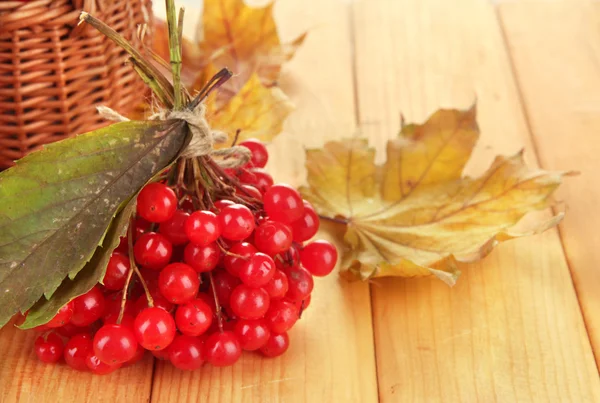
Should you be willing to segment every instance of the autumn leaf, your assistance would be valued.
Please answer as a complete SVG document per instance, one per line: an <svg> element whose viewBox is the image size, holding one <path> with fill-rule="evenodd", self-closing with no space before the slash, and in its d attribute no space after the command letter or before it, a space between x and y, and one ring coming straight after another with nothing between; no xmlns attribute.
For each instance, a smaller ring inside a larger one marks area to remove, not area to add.
<svg viewBox="0 0 600 403"><path fill-rule="evenodd" d="M282 91L276 87L268 88L261 83L259 77L254 73L236 95L221 107L217 107L217 101L211 98L207 99L207 119L212 128L227 133L233 141L234 134L239 130L239 140L242 141L249 138L255 138L265 142L270 141L281 132L285 119L293 109L293 105Z"/></svg>
<svg viewBox="0 0 600 403"><path fill-rule="evenodd" d="M563 216L558 215L548 220L521 220L528 212L547 208L551 203L551 195L561 182L563 173L554 173L525 167L522 153L508 157L498 156L488 170L479 178L463 177L463 172L479 136L475 108L466 111L442 110L435 113L422 125L404 125L398 137L387 142L387 161L381 165L375 165L375 150L363 139L351 139L326 143L323 149L307 150L308 186L301 189L304 197L314 204L319 214L345 226L343 241L346 248L343 254L342 267L345 272L363 279L388 276L406 277L435 275L450 285L454 284L458 276L457 262L474 262L486 256L498 242L543 231L557 224Z"/></svg>
<svg viewBox="0 0 600 403"><path fill-rule="evenodd" d="M303 43L306 34L303 34L288 44L281 43L273 15L274 1L263 7L251 7L245 4L243 0L205 0L202 18L202 24L198 26L197 36L200 40L199 46L204 58L209 60L219 68L228 66L237 76L230 82L234 89L233 93L237 93L253 73L257 73L263 83L270 85L278 80L282 63L291 59L298 48Z"/></svg>
<svg viewBox="0 0 600 403"><path fill-rule="evenodd" d="M113 218L145 183L175 160L189 140L189 131L182 120L125 122L52 144L19 160L15 166L0 173L0 268L0 328L18 311L24 312L44 295L48 300L66 277L75 278L104 240Z"/></svg>

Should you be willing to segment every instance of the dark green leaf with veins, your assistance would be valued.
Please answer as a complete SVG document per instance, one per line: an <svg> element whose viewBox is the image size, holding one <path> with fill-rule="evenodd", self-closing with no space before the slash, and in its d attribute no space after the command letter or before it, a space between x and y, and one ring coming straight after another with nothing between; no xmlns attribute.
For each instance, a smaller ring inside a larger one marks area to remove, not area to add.
<svg viewBox="0 0 600 403"><path fill-rule="evenodd" d="M46 146L43 150L33 153L17 162L16 166L0 173L0 328L18 311L24 312L44 295L49 299L66 277L73 279L91 258L97 247L101 245L111 222L122 207L145 183L175 160L189 140L189 132L185 122L178 120L163 121L125 122Z"/></svg>

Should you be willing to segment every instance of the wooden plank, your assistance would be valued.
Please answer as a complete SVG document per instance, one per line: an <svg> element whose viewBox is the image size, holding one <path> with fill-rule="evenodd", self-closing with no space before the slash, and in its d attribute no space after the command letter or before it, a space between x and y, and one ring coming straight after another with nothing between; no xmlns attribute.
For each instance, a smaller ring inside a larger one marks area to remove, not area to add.
<svg viewBox="0 0 600 403"><path fill-rule="evenodd" d="M131 367L123 368L108 375L100 376L73 370L65 364L52 365L41 363L37 358L33 350L33 345L36 335L34 331L20 331L10 323L0 331L0 403L25 403L86 402L104 402L111 403L123 401L134 402L144 402L149 400L152 376L152 359L150 354L141 362Z"/></svg>
<svg viewBox="0 0 600 403"><path fill-rule="evenodd" d="M600 75L597 67L600 56L600 4L586 3L574 7L571 3L564 2L543 6L536 4L507 4L499 8L499 12L536 146L542 166L551 169L573 169L581 171L581 175L568 180L557 196L559 200L563 200L567 211L567 217L560 227L565 250L598 365L600 361L600 272L597 267L600 260L600 236L597 230L600 226L598 207L600 203L600 181L598 174L600 167L600 141L597 136L600 129Z"/></svg>
<svg viewBox="0 0 600 403"><path fill-rule="evenodd" d="M218 369L207 366L196 372L188 373L177 370L168 364L157 364L153 386L152 401L161 403L202 402L255 402L259 403L282 402L377 402L377 388L370 307L369 290L366 284L341 282L335 275L330 278L317 280L310 308L290 333L291 347L285 355L276 359L266 359L254 354L245 354L240 362L230 368ZM337 138L353 132L355 124L347 5L336 0L318 1L289 0L276 3L276 16L283 30L282 36L289 38L307 29L311 29L308 39L295 58L286 68L281 83L285 91L295 102L297 109L286 124L286 131L270 145L271 157L268 168L278 180L300 185L305 176L303 145L319 145L328 139Z"/></svg>
<svg viewBox="0 0 600 403"><path fill-rule="evenodd" d="M426 401L431 402L600 402L600 384L589 342L558 235L555 230L533 238L502 244L483 262L465 270L457 286L451 290L437 280L381 280L372 286L379 393L382 402ZM354 3L353 18L355 27L358 106L362 131L379 146L398 132L400 111L404 113L408 121L420 121L440 106L468 107L477 98L482 137L474 159L469 165L469 172L479 172L490 163L494 154L514 152L525 145L531 162L535 163L528 131L493 6L480 0L420 0L374 0Z"/></svg>

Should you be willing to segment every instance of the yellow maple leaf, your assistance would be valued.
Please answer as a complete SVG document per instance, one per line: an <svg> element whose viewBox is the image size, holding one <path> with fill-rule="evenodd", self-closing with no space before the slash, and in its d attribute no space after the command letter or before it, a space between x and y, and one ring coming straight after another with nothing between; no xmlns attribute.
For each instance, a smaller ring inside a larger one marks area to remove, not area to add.
<svg viewBox="0 0 600 403"><path fill-rule="evenodd" d="M249 138L255 138L267 143L281 132L285 119L293 109L293 105L287 96L277 87L266 87L260 80L257 75L253 74L239 91L223 105L219 105L218 101L212 96L207 99L207 120L212 128L227 133L232 141L237 131L239 131L238 141L242 141Z"/></svg>
<svg viewBox="0 0 600 403"><path fill-rule="evenodd" d="M452 286L458 277L457 262L473 262L486 256L498 242L543 231L557 224L562 218L562 213L547 220L521 220L528 212L547 208L551 202L551 195L561 182L564 173L554 173L526 167L521 153L508 157L498 156L487 171L479 178L462 177L462 173L479 136L474 107L467 111L439 110L422 125L403 125L400 135L387 143L387 161L381 165L374 164L375 152L364 139L351 139L326 143L325 148L307 150L308 186L301 189L305 198L314 204L319 214L345 226L342 266L345 274L351 274L363 279L387 276L409 277L435 275Z"/></svg>
<svg viewBox="0 0 600 403"><path fill-rule="evenodd" d="M291 59L298 48L304 41L306 34L301 35L290 43L282 44L279 37L273 14L274 2L262 7L251 7L245 4L243 0L205 0L202 21L198 30L199 46L203 57L211 62L218 68L226 67L233 71L235 75L226 88L233 94L238 92L253 74L257 74L263 83L268 86L273 84L278 80L282 63Z"/></svg>

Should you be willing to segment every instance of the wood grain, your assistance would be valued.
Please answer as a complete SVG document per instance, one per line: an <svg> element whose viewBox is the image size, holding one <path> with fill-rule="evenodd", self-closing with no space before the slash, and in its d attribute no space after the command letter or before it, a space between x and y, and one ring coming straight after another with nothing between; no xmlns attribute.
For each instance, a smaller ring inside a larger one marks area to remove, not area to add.
<svg viewBox="0 0 600 403"><path fill-rule="evenodd" d="M381 280L372 285L374 321L380 398L382 402L438 401L457 402L600 402L600 385L589 342L557 232L550 231L542 235L501 245L484 262L467 268L455 288L450 289L436 280ZM531 162L535 163L528 130L494 10L490 3L477 0L434 0L412 1L377 0L354 3L353 17L355 28L358 107L361 130L378 146L398 132L400 111L410 121L421 121L439 106L467 107L477 98L482 137L474 159L469 165L469 172L479 172L490 163L493 154L513 152L525 145Z"/></svg>
<svg viewBox="0 0 600 403"><path fill-rule="evenodd" d="M560 229L565 250L588 330L596 356L596 361L600 366L600 252L599 217L600 188L597 184L600 167L600 143L597 134L600 130L600 75L599 71L600 49L600 4L588 2L575 6L567 2L543 5L533 3L521 4L507 4L499 8L499 12L533 136L542 166L549 169L572 169L580 171L581 175L569 179L557 195L563 201L568 215Z"/></svg>
<svg viewBox="0 0 600 403"><path fill-rule="evenodd" d="M10 323L0 330L0 403L24 403L87 402L91 403L102 402L110 403L121 402L147 402L150 396L152 376L152 360L149 354L143 361L131 367L123 368L108 375L100 376L73 370L64 363L57 365L49 365L39 362L33 350L33 345L36 335L34 331L20 331Z"/></svg>
<svg viewBox="0 0 600 403"><path fill-rule="evenodd" d="M316 280L311 305L300 321L290 333L291 347L285 355L276 359L265 359L257 355L247 354L234 367L221 369L208 366L194 373L182 372L163 362L157 365L153 386L152 401L159 403L204 402L253 402L260 403L283 402L377 402L377 388L368 284L340 282L335 275L329 278ZM320 146L325 140L351 135L355 126L350 36L347 5L336 0L318 1L287 0L276 3L276 15L282 29L282 37L289 38L307 29L311 30L306 42L292 62L286 68L280 84L298 107L286 123L286 132L279 136L270 147L271 157L268 168L277 180L299 185L305 178L303 145Z"/></svg>

